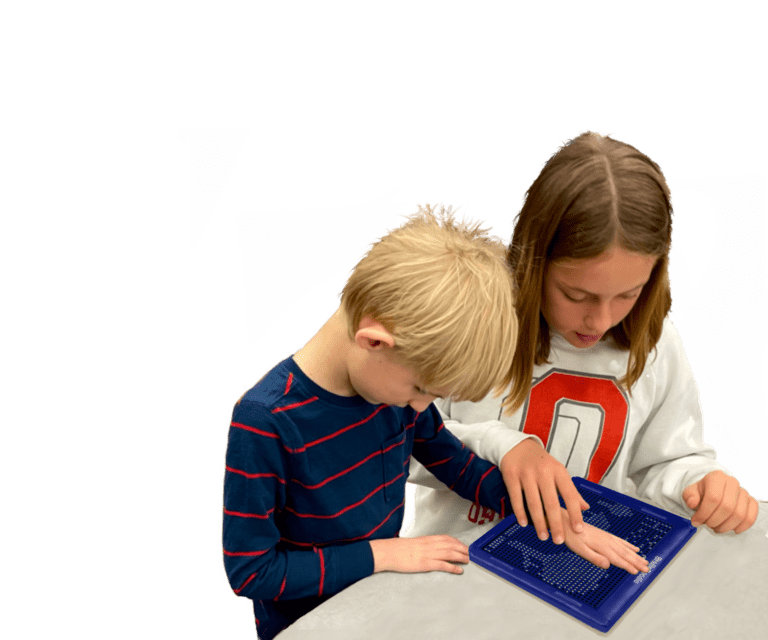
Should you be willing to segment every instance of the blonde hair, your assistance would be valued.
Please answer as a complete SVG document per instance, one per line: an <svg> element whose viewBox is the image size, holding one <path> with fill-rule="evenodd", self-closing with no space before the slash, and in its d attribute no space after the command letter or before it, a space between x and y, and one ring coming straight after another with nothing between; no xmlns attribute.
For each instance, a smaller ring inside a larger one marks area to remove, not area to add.
<svg viewBox="0 0 768 640"><path fill-rule="evenodd" d="M492 390L502 391L510 383L510 368L516 344L517 329L511 273L505 261L505 245L475 224L455 222L451 208L435 210L428 205L409 218L406 224L377 241L354 269L342 293L341 305L347 319L350 338L354 337L362 319L367 316L382 324L395 337L395 351L403 363L417 371L424 385L451 389L450 396L458 400L479 401Z"/></svg>
<svg viewBox="0 0 768 640"><path fill-rule="evenodd" d="M514 411L524 403L530 390L534 366L547 362L550 349L549 326L540 311L546 266L554 260L594 258L615 244L629 251L657 257L650 278L628 316L609 332L619 347L630 351L627 372L620 382L631 393L631 387L641 375L649 355L660 338L663 322L672 304L668 275L668 258L671 242L672 212L669 189L659 166L632 146L610 138L587 132L564 145L547 163L528 191L523 207L518 216L508 256L518 290L517 309L521 333L526 339L519 342L512 366L513 386L504 406Z"/></svg>

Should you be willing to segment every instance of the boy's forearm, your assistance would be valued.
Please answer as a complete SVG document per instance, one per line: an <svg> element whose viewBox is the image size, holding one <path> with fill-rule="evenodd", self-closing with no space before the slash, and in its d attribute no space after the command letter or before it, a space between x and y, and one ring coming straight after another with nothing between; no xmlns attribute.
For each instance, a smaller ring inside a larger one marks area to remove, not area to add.
<svg viewBox="0 0 768 640"><path fill-rule="evenodd" d="M373 553L367 540L347 545L337 545L307 550L278 551L272 549L258 558L225 555L225 563L232 588L236 594L255 600L296 599L315 596L332 595L374 572Z"/></svg>

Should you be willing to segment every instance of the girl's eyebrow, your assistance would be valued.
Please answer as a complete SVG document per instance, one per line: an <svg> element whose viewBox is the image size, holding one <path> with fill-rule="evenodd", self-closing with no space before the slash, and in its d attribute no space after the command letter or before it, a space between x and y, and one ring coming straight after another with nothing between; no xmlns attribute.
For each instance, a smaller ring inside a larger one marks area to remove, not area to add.
<svg viewBox="0 0 768 640"><path fill-rule="evenodd" d="M591 296L598 297L598 294L593 293L567 284L563 282L558 282L559 285L574 292L576 292ZM635 291L638 289L643 287L648 281L646 280L640 284L617 295L626 295Z"/></svg>

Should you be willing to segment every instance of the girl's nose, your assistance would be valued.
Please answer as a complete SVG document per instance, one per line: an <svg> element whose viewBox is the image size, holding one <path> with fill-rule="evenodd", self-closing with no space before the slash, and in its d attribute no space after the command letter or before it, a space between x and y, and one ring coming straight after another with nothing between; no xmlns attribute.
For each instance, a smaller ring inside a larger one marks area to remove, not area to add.
<svg viewBox="0 0 768 640"><path fill-rule="evenodd" d="M589 329L597 334L605 332L612 327L611 318L611 312L609 302L601 302L603 303L598 303L591 307L588 315L586 319L586 323Z"/></svg>

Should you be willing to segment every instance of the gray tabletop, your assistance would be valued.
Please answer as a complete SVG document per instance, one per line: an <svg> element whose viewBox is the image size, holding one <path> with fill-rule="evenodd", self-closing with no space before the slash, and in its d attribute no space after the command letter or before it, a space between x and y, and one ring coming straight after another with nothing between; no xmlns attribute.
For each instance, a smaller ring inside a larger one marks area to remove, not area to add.
<svg viewBox="0 0 768 640"><path fill-rule="evenodd" d="M668 638L768 639L768 504L761 503L757 523L744 534L716 534L703 526L608 633L601 633L523 590L473 563L465 566L464 574L459 576L439 572L416 574L380 573L360 581L330 599L280 634L278 640L314 639L323 640L408 638L450 640L522 638L560 639L603 638L634 640ZM489 525L461 541L468 544L494 525Z"/></svg>

